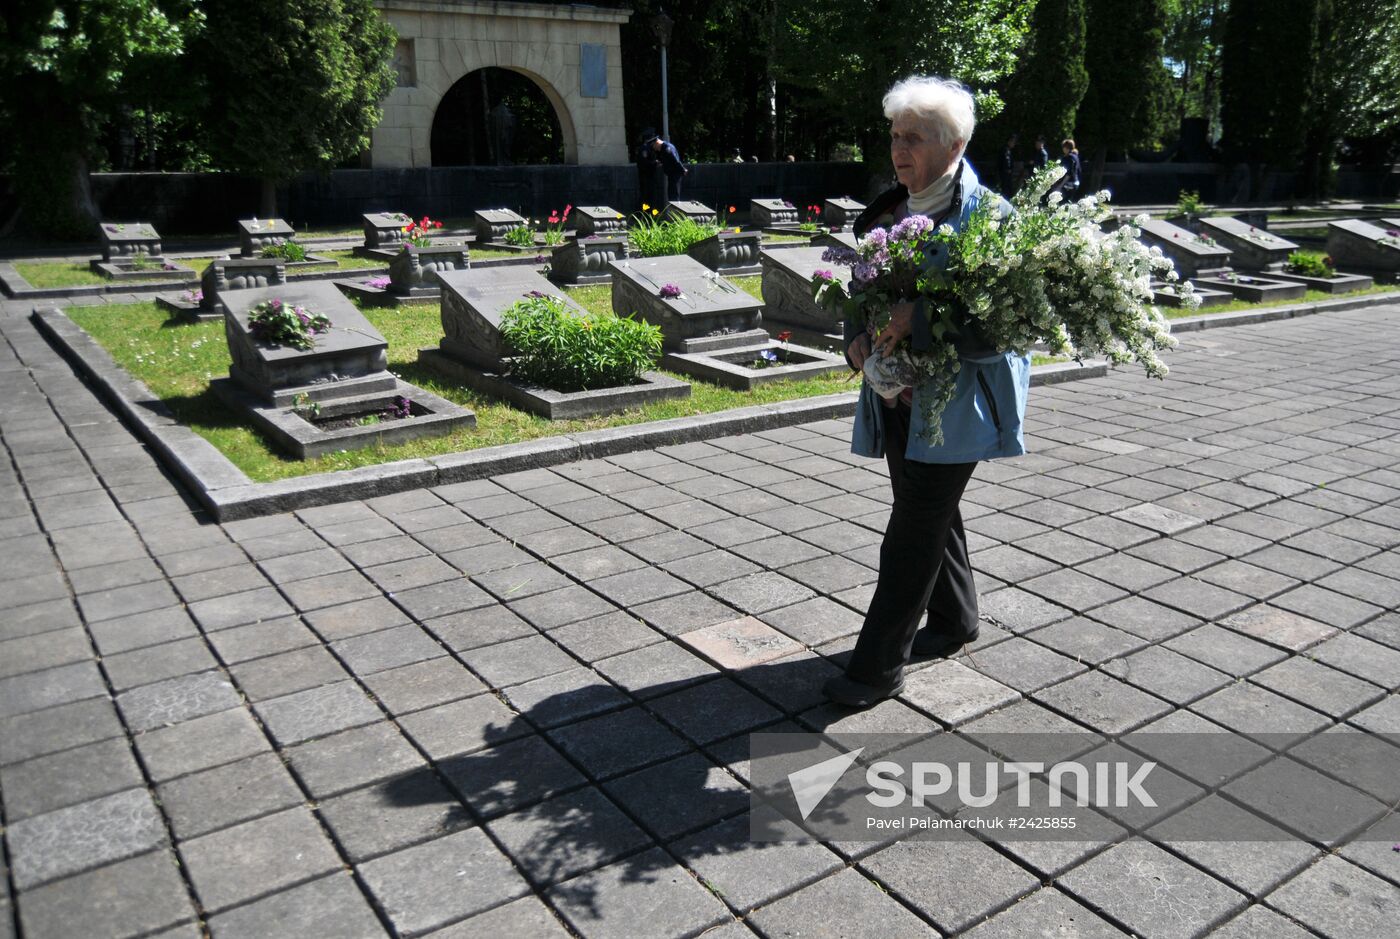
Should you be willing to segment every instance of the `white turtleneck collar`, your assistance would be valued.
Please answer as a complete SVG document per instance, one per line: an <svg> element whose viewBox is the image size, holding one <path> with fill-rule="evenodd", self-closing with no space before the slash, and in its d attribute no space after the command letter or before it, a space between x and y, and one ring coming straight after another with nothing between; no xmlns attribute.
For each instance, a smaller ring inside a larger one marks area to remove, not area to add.
<svg viewBox="0 0 1400 939"><path fill-rule="evenodd" d="M908 198L908 210L911 215L916 214L934 218L946 211L951 204L954 192L954 184L961 161L959 160L944 174L924 189L916 192L910 191Z"/></svg>

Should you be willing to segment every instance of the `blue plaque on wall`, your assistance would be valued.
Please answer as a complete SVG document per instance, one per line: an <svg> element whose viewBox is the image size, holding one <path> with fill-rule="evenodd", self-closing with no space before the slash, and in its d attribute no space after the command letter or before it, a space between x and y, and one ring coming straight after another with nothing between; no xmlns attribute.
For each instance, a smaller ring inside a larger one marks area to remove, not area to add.
<svg viewBox="0 0 1400 939"><path fill-rule="evenodd" d="M581 95L585 97L607 98L608 94L606 49L605 45L582 43L580 47L580 74Z"/></svg>

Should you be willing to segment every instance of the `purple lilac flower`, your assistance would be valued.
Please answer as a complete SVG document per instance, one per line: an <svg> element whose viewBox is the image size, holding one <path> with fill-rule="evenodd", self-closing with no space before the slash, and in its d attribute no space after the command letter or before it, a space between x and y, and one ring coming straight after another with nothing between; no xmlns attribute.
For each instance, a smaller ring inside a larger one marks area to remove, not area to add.
<svg viewBox="0 0 1400 939"><path fill-rule="evenodd" d="M858 255L854 250L844 247L833 247L826 248L821 257L822 261L849 267L857 263Z"/></svg>
<svg viewBox="0 0 1400 939"><path fill-rule="evenodd" d="M531 290L524 296L534 299L543 299L547 297L547 295L537 290Z"/></svg>
<svg viewBox="0 0 1400 939"><path fill-rule="evenodd" d="M662 298L673 299L680 297L682 293L681 289L676 285L668 283L660 288L659 294Z"/></svg>
<svg viewBox="0 0 1400 939"><path fill-rule="evenodd" d="M818 269L813 272L813 277L826 282L830 282L835 280L833 272L825 269Z"/></svg>
<svg viewBox="0 0 1400 939"><path fill-rule="evenodd" d="M365 283L367 286L378 289L385 289L390 285L391 281L388 276L381 276L368 279Z"/></svg>
<svg viewBox="0 0 1400 939"><path fill-rule="evenodd" d="M933 223L926 215L911 215L894 226L890 236L900 241L909 240L916 240L933 229Z"/></svg>
<svg viewBox="0 0 1400 939"><path fill-rule="evenodd" d="M863 261L856 264L853 268L853 278L858 281L867 282L875 280L879 273L879 268L873 263Z"/></svg>
<svg viewBox="0 0 1400 939"><path fill-rule="evenodd" d="M877 250L887 248L889 232L883 228L877 227L868 232L862 240L862 244Z"/></svg>

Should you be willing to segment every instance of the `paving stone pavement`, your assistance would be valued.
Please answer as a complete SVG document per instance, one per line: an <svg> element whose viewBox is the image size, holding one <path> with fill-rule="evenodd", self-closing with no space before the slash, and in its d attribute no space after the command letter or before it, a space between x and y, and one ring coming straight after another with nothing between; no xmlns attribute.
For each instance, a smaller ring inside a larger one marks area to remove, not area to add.
<svg viewBox="0 0 1400 939"><path fill-rule="evenodd" d="M979 466L963 507L984 615L981 639L954 662L923 663L900 698L854 718L823 703L817 690L849 651L871 592L889 497L882 465L848 454L849 421L825 421L220 525L209 521L10 303L0 316L0 766L4 835L0 936L725 936L843 935L1365 937L1393 934L1400 919L1400 856L1386 845L1101 843L757 844L748 841L748 733L760 729L1119 731L1142 727L1311 733L1340 724L1363 734L1400 733L1400 306L1185 334L1164 384L1129 373L1034 390L1027 422L1028 457Z"/></svg>

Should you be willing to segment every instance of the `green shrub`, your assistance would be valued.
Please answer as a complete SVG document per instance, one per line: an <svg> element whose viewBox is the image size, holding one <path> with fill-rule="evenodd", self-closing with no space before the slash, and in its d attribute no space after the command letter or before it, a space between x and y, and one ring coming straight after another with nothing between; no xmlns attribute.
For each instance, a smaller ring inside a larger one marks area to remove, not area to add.
<svg viewBox="0 0 1400 939"><path fill-rule="evenodd" d="M1180 190L1178 197L1177 208L1180 213L1190 216L1200 215L1204 208L1204 204L1201 199L1198 191Z"/></svg>
<svg viewBox="0 0 1400 939"><path fill-rule="evenodd" d="M529 247L534 245L534 239L535 233L531 227L524 225L520 225L508 231L502 238L507 244L520 247Z"/></svg>
<svg viewBox="0 0 1400 939"><path fill-rule="evenodd" d="M629 318L595 314L575 314L558 298L539 296L518 301L501 318L502 337L516 354L511 365L511 374L518 379L563 392L634 384L644 372L654 367L662 350L661 328Z"/></svg>
<svg viewBox="0 0 1400 939"><path fill-rule="evenodd" d="M1331 257L1320 252L1296 251L1289 255L1286 265L1287 270L1291 273L1309 277L1330 278L1336 274Z"/></svg>
<svg viewBox="0 0 1400 939"><path fill-rule="evenodd" d="M629 229L629 237L637 253L644 257L652 257L684 254L691 246L718 233L720 226L710 223L699 223L689 218L677 218L656 222L655 217L643 214L635 217L638 223Z"/></svg>
<svg viewBox="0 0 1400 939"><path fill-rule="evenodd" d="M307 257L305 248L298 243L289 240L281 244L264 247L261 252L261 257L281 259L286 262L300 262L305 261Z"/></svg>

